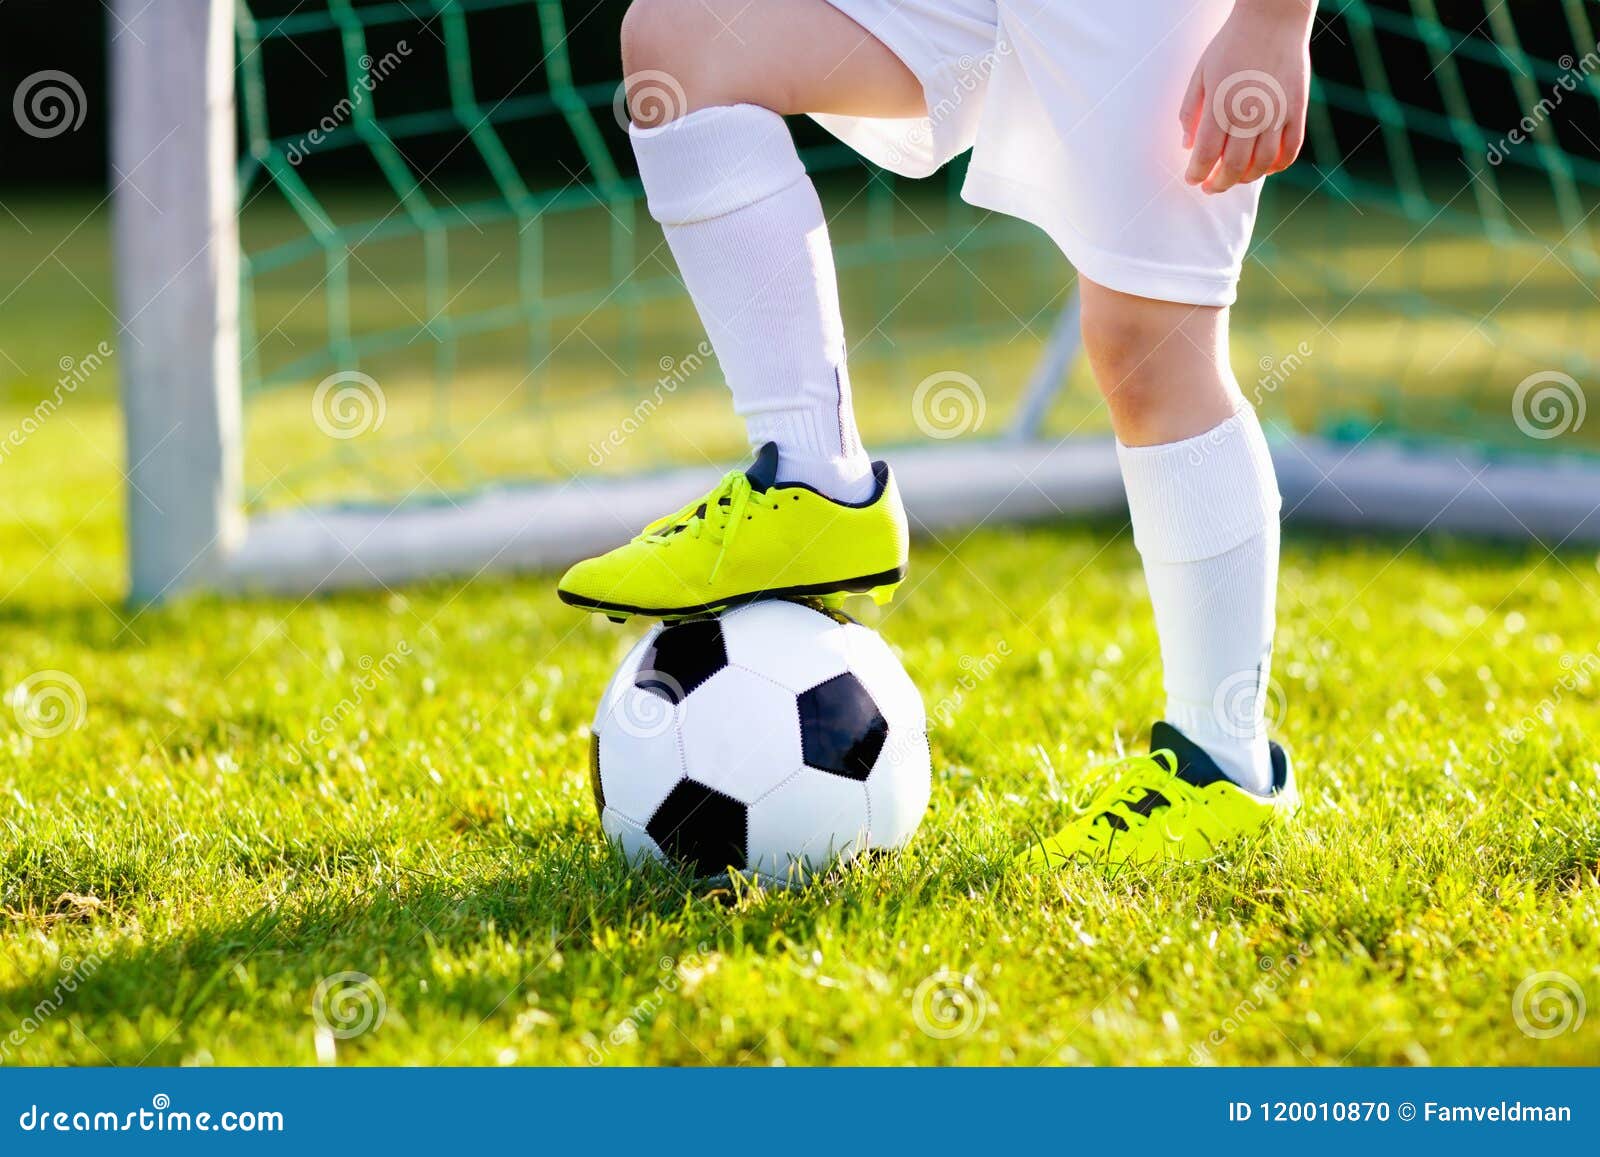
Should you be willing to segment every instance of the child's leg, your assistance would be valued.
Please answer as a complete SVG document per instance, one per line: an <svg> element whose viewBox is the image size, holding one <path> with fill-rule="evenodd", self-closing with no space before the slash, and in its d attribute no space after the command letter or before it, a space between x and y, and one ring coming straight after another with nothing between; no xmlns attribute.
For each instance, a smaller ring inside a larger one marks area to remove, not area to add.
<svg viewBox="0 0 1600 1157"><path fill-rule="evenodd" d="M1142 557L1159 634L1167 699L1165 717L1208 751L1225 773L1248 790L1265 794L1272 784L1264 712L1273 631L1279 544L1279 496L1271 463L1255 412L1243 398L1227 362L1227 308L1185 305L1130 296L1081 279L1085 346L1117 434L1135 541Z"/></svg>
<svg viewBox="0 0 1600 1157"><path fill-rule="evenodd" d="M837 499L854 502L870 496L874 481L851 412L844 339L831 246L820 203L780 114L830 112L870 116L910 116L926 112L921 85L898 58L857 24L821 0L635 0L623 24L623 65L636 116L631 134L651 214L660 223L715 350L753 445L776 441L780 454L779 481L802 481Z"/></svg>

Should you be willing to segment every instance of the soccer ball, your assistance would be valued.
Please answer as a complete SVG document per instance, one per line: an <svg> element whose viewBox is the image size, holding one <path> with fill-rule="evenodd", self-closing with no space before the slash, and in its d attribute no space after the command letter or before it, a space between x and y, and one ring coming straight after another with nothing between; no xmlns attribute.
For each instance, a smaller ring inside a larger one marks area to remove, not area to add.
<svg viewBox="0 0 1600 1157"><path fill-rule="evenodd" d="M777 881L798 881L834 862L848 861L865 850L899 848L912 837L928 805L931 780L925 709L916 688L882 637L859 623L798 602L773 600L743 606L718 616L655 626L624 658L601 699L593 727L591 778L604 830L632 860L655 859L688 865L703 877L734 870Z"/></svg>

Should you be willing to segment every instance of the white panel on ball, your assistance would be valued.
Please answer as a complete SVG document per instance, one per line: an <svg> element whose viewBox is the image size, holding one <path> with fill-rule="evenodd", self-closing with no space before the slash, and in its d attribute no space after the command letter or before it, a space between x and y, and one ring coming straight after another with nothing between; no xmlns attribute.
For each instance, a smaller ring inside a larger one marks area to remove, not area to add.
<svg viewBox="0 0 1600 1157"><path fill-rule="evenodd" d="M870 812L871 842L873 847L898 848L904 845L916 831L928 807L931 791L931 759L925 730L898 730L891 725L888 741L866 783Z"/></svg>
<svg viewBox="0 0 1600 1157"><path fill-rule="evenodd" d="M729 662L766 676L796 694L845 672L849 666L846 638L842 624L810 608L792 602L776 601L752 604L726 613L722 619Z"/></svg>
<svg viewBox="0 0 1600 1157"><path fill-rule="evenodd" d="M726 667L691 693L679 707L686 772L692 779L746 804L755 802L801 768L802 758L794 694L768 679L738 667Z"/></svg>
<svg viewBox="0 0 1600 1157"><path fill-rule="evenodd" d="M800 863L812 872L824 867L835 858L848 862L864 847L868 834L867 798L862 783L807 768L750 808L748 841L750 869L763 875L786 878L792 864Z"/></svg>
<svg viewBox="0 0 1600 1157"><path fill-rule="evenodd" d="M601 784L606 804L637 824L645 824L668 793L685 774L674 707L660 697L628 684L621 689L612 710L598 729Z"/></svg>
<svg viewBox="0 0 1600 1157"><path fill-rule="evenodd" d="M625 857L631 861L658 860L664 859L660 849L640 825L634 823L613 808L606 806L601 817L602 827L608 837L620 847Z"/></svg>
<svg viewBox="0 0 1600 1157"><path fill-rule="evenodd" d="M623 689L632 685L642 658L661 630L659 624L643 636L627 653L619 664L602 695L595 714L592 730L598 733L603 720L612 708Z"/></svg>

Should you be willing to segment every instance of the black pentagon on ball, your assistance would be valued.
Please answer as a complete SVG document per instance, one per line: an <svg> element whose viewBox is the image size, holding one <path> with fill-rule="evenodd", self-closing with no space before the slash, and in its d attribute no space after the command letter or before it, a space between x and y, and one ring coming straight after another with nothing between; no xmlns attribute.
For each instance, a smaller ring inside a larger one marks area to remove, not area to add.
<svg viewBox="0 0 1600 1157"><path fill-rule="evenodd" d="M642 656L635 678L635 686L676 704L729 664L720 620L712 618L694 620L666 625Z"/></svg>
<svg viewBox="0 0 1600 1157"><path fill-rule="evenodd" d="M804 692L798 698L803 756L806 764L822 771L859 781L867 779L886 741L888 724L868 691L853 674L846 672Z"/></svg>
<svg viewBox="0 0 1600 1157"><path fill-rule="evenodd" d="M700 875L717 874L730 868L742 870L747 862L747 814L745 804L693 780L686 779L679 782L658 807L646 826L646 831L669 858L690 865Z"/></svg>

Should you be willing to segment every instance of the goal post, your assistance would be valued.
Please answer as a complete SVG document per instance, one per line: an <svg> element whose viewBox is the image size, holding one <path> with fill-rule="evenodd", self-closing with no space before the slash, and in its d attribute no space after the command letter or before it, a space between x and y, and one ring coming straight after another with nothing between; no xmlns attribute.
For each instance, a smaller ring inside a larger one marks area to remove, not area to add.
<svg viewBox="0 0 1600 1157"><path fill-rule="evenodd" d="M131 597L138 601L153 601L185 586L209 586L223 579L226 560L244 543L239 324L239 291L234 84L235 46L233 0L115 0L110 48L112 205L127 456L127 511Z"/></svg>
<svg viewBox="0 0 1600 1157"><path fill-rule="evenodd" d="M263 0L114 0L111 30L113 217L127 437L130 598L146 604L189 590L308 592L508 569L549 569L605 547L709 485L732 452L687 441L618 470L582 451L597 405L617 432L678 409L726 410L714 366L651 354L688 331L656 311L683 305L677 280L651 263L640 188L627 171L614 76L597 79L574 60L574 38L597 25L559 0L433 0L427 5L286 4L257 20ZM1246 394L1275 406L1303 386L1327 400L1313 422L1272 410L1267 425L1288 519L1333 526L1532 537L1547 544L1600 541L1600 457L1565 435L1582 429L1597 313L1580 297L1540 297L1539 311L1498 308L1550 274L1541 251L1580 274L1597 267L1585 221L1600 193L1600 159L1581 154L1590 121L1558 133L1555 92L1573 117L1600 109L1600 46L1582 44L1594 4L1562 0L1571 52L1527 49L1509 12L1441 17L1433 0L1353 0L1335 13L1343 79L1317 80L1307 155L1271 187L1248 279L1276 296L1239 314L1266 318L1247 338L1281 351L1296 326L1331 338L1316 356L1283 358ZM829 196L846 304L871 296L874 314L851 355L868 441L895 464L914 527L933 534L982 523L1114 514L1125 507L1113 444L1082 392L1075 295L1054 284L984 328L974 321L999 283L964 284L991 250L1003 277L1017 276L1015 253L1044 254L1046 242L960 204L952 176L943 200L922 200L835 145L806 145L812 171L857 184ZM566 446L528 473L499 459L458 486L438 479L468 437L511 427L514 420ZM477 21L520 16L535 70L492 92ZM269 98L278 61L299 55L332 87L325 112L297 124ZM265 443L315 442L321 489L287 485L302 464L251 473L251 415L270 406ZM939 301L912 341L886 338L904 304L937 269L968 297ZM1474 70L1499 78L1531 122L1525 131L1473 119ZM432 438L445 452L396 483L347 494L340 484ZM365 159L379 212L311 173L322 157ZM284 206L262 241L241 246L240 218L275 196ZM997 354L984 382L905 352L925 340L942 366ZM876 426L872 378L912 395L907 406ZM1528 227L1514 171L1549 184L1528 202L1549 208ZM1367 392L1371 412L1338 423L1351 382ZM487 378L495 389L465 420L450 410ZM444 176L465 157L481 165L472 183L448 188ZM1413 421L1411 393L1443 390L1426 421ZM356 436L323 411L347 405L361 412ZM1297 209L1325 203L1305 237L1294 238ZM1418 257L1414 239L1437 227L1451 240ZM582 390L596 372L615 387L600 403ZM438 103L395 99L432 83L437 71ZM1487 307L1461 301L1460 282L1476 279ZM489 371L468 364L475 341L488 342ZM1398 76L1413 49L1433 72ZM1377 140L1383 164L1346 156ZM385 265L376 245L415 245ZM917 263L903 282L887 271L895 261ZM1325 237L1322 222L1369 232ZM1458 165L1465 179L1431 185Z"/></svg>

